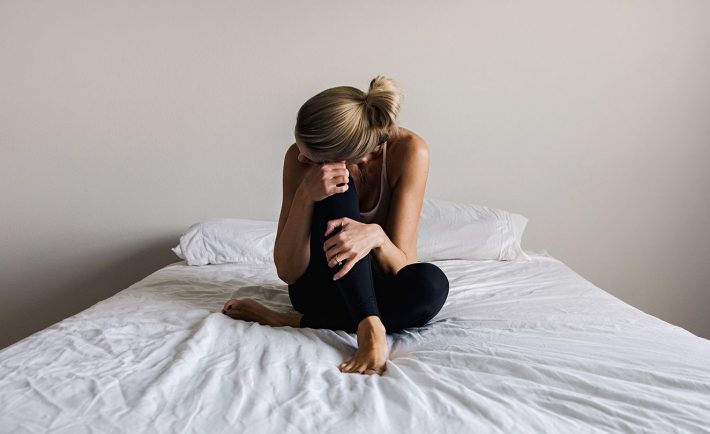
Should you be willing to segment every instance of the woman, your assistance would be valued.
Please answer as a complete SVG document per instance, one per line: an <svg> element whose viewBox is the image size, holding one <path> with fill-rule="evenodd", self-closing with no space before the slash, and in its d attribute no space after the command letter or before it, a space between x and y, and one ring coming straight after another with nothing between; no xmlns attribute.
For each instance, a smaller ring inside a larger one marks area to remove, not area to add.
<svg viewBox="0 0 710 434"><path fill-rule="evenodd" d="M400 94L394 80L379 75L371 81L368 93L348 85L328 89L310 98L299 110L295 128L295 143L290 146L284 158L283 197L274 250L274 258L278 276L288 284L289 295L296 312L288 313L275 312L251 299L230 299L225 304L223 312L231 317L273 326L324 328L357 333L358 349L351 359L338 365L341 371L371 374L385 372L388 353L386 334L425 325L440 311L448 296L449 282L443 271L434 264L417 262L416 251L418 224L428 175L429 159L427 142L413 132L396 126L400 103Z"/></svg>

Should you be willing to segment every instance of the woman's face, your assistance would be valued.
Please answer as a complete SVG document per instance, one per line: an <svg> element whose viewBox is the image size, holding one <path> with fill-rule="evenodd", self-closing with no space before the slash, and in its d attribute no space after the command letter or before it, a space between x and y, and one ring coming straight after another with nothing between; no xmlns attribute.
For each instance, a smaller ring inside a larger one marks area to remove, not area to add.
<svg viewBox="0 0 710 434"><path fill-rule="evenodd" d="M306 146L302 145L299 141L295 141L299 149L300 153L298 157L300 162L312 164L320 164L328 162L338 161L340 160L326 160L321 158ZM382 144L380 144L375 147L373 151L358 159L345 159L345 165L366 165L373 157L376 154L380 151Z"/></svg>

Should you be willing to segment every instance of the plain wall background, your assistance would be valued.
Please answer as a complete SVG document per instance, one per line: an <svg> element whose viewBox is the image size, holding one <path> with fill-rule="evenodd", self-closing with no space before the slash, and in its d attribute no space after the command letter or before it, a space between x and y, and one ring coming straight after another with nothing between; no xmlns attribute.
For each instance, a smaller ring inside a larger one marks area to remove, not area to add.
<svg viewBox="0 0 710 434"><path fill-rule="evenodd" d="M710 339L710 205L708 200L710 148L710 1L363 2L101 1L28 2L0 1L0 196L2 211L0 266L0 348L105 299L168 263L180 261L170 250L188 225L209 217L238 217L277 220L280 207L282 158L293 137L296 111L310 96L332 86L351 85L366 90L372 77L383 73L398 81L404 92L400 123L424 137L431 147L431 165L426 196L498 207L525 215L530 220L522 243L525 249L543 248L596 285L640 309Z"/></svg>

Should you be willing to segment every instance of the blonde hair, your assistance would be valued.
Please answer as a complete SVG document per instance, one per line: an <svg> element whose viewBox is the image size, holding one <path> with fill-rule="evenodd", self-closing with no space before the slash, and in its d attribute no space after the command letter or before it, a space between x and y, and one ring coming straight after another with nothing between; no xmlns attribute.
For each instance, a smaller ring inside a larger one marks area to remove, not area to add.
<svg viewBox="0 0 710 434"><path fill-rule="evenodd" d="M358 159L368 154L379 144L400 134L397 124L402 93L393 79L380 75L371 80L368 92L350 86L340 86L327 89L308 99L298 111L295 129L295 137L315 153L327 160Z"/></svg>

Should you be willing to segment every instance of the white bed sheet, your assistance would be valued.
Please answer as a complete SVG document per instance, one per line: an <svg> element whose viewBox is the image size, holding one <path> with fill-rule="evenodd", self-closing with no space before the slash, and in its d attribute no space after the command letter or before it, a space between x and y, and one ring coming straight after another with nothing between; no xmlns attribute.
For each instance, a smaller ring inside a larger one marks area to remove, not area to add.
<svg viewBox="0 0 710 434"><path fill-rule="evenodd" d="M710 342L630 306L597 287L542 250L527 252L533 261L436 261L450 279L450 295L444 307L428 325L388 336L391 352L384 376L341 373L336 367L356 349L356 336L342 331L269 327L230 318L219 312L230 295L255 297L271 307L285 311L291 308L285 284L278 279L273 264L238 264L187 266L184 261L168 265L119 293L0 351L0 429L4 432L210 432L271 432L275 433L352 432L710 432Z"/></svg>

